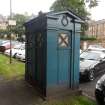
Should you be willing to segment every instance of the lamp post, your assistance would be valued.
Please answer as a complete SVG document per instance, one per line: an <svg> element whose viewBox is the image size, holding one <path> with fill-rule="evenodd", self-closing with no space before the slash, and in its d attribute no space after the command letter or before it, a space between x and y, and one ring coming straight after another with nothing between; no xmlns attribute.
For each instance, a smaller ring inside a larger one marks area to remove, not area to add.
<svg viewBox="0 0 105 105"><path fill-rule="evenodd" d="M11 50L12 45L11 40L11 23L10 26L10 65L12 62L12 57L11 59L12 52L12 48ZM12 18L12 0L10 0L10 21Z"/></svg>
<svg viewBox="0 0 105 105"><path fill-rule="evenodd" d="M14 20L12 20L12 0L10 0L10 18L8 23L10 27L10 63L12 63L12 51L11 47L12 49L12 45L11 34L12 34L11 27L16 25L16 21Z"/></svg>

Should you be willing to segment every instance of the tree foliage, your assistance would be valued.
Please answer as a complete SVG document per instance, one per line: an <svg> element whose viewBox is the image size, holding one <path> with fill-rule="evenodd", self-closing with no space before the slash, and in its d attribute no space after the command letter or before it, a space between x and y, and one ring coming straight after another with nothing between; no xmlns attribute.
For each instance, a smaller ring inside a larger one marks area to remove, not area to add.
<svg viewBox="0 0 105 105"><path fill-rule="evenodd" d="M11 32L19 35L19 36L24 35L25 30L23 25L29 18L29 16L27 16L20 14L14 14L12 18L14 20L16 20L16 26L14 26L11 28ZM9 26L8 27L9 29Z"/></svg>
<svg viewBox="0 0 105 105"><path fill-rule="evenodd" d="M11 17L12 20L16 20L16 26L10 26L8 25L6 29L0 29L0 36L4 36L6 34L8 36L10 36L11 32L12 33L19 36L20 37L25 34L25 29L23 24L28 20L31 16L20 14L13 14L12 19ZM9 16L7 20L9 20L10 18L10 16Z"/></svg>

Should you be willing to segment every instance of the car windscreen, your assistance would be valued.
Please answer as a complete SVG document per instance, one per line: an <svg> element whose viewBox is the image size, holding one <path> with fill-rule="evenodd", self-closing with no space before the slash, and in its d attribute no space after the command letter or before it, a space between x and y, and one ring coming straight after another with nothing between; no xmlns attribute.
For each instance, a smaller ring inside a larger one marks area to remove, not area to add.
<svg viewBox="0 0 105 105"><path fill-rule="evenodd" d="M85 52L80 55L80 60L99 60L100 58L100 54L91 52Z"/></svg>

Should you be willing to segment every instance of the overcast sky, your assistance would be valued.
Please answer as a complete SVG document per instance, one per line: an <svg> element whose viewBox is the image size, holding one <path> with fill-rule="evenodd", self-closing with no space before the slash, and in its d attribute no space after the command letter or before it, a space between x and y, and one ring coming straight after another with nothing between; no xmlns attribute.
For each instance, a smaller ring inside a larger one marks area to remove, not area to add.
<svg viewBox="0 0 105 105"><path fill-rule="evenodd" d="M98 20L105 19L105 0L98 0L99 2L99 6L96 7L91 9L92 10L89 10L91 13L92 14L91 17L93 20Z"/></svg>
<svg viewBox="0 0 105 105"><path fill-rule="evenodd" d="M28 12L29 14L33 14L31 13L36 14L41 10L44 12L50 11L49 10L49 8L55 0L12 0L12 12L15 13L23 13ZM9 15L10 11L10 8L9 10L10 6L9 3L10 5L10 0L0 0L1 1L0 4L0 14L7 15Z"/></svg>
<svg viewBox="0 0 105 105"><path fill-rule="evenodd" d="M50 7L55 0L12 0L12 9L13 13L22 13L22 14L26 12L28 12L29 15L33 13L33 14L37 15L37 13L41 10L44 12L48 12ZM92 15L91 18L95 20L105 19L105 11L104 13L105 9L105 0L99 0L100 2L99 1L99 6L96 7L90 10L88 11L90 11ZM9 11L10 13L9 8L10 8L9 4L10 0L1 0L0 5L0 14L2 14L6 16L7 15L9 15Z"/></svg>

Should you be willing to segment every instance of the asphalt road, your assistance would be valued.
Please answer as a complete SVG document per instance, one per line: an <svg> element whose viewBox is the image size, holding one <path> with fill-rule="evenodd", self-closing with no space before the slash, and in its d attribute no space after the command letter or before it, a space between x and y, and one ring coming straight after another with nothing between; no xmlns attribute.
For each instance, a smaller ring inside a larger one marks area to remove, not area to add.
<svg viewBox="0 0 105 105"><path fill-rule="evenodd" d="M94 80L89 82L83 81L85 82L80 83L80 89L81 89L83 93L87 94L89 96L94 98L94 92L96 83L98 80L103 74L101 74Z"/></svg>

